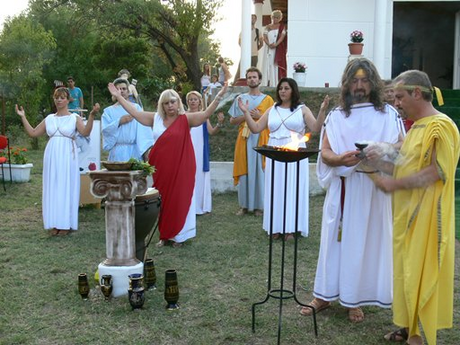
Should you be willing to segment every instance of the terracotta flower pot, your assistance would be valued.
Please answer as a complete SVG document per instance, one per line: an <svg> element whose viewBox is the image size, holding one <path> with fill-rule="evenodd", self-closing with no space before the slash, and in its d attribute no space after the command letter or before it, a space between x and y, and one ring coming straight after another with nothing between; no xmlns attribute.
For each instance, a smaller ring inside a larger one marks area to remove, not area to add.
<svg viewBox="0 0 460 345"><path fill-rule="evenodd" d="M363 47L363 43L350 43L348 44L349 48L350 55L362 55Z"/></svg>

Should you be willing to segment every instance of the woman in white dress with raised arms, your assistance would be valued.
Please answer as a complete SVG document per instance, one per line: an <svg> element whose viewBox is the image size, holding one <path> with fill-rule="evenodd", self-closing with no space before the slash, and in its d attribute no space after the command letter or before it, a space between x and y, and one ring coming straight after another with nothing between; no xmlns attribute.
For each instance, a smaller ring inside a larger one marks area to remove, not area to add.
<svg viewBox="0 0 460 345"><path fill-rule="evenodd" d="M200 127L193 127L190 129L192 142L194 148L196 163L195 190L194 194L195 198L196 215L201 215L210 213L212 209L211 180L209 161L209 135L213 135L219 132L221 127L223 126L224 116L222 112L218 112L218 123L214 128L211 124L210 120L208 118ZM203 100L201 94L196 91L191 91L186 95L186 99L188 108L188 113L192 115L203 110Z"/></svg>
<svg viewBox="0 0 460 345"><path fill-rule="evenodd" d="M78 160L78 151L75 140L78 131L83 137L91 134L95 112L99 111L99 104L95 105L89 115L86 125L78 114L69 112L68 107L70 96L67 88L61 87L55 90L53 97L57 112L49 115L38 125L34 129L27 120L23 107L16 106L16 112L20 116L26 132L31 137L37 137L46 134L50 137L44 152L43 173L43 185L42 208L44 228L49 229L52 236L62 236L78 229L78 212L80 193L80 174Z"/></svg>
<svg viewBox="0 0 460 345"><path fill-rule="evenodd" d="M252 132L257 133L268 127L270 132L268 146L281 146L292 142L291 134L295 134L299 141L305 133L307 127L313 132L319 132L325 119L326 110L329 104L329 96L324 97L317 119L312 113L300 100L300 95L297 84L292 78L282 78L278 84L276 94L277 102L265 112L258 122L253 121L246 104L239 98L239 105ZM308 209L309 205L308 158L300 161L299 188L299 211L298 228L295 230L296 180L297 168L295 162L287 164L288 184L285 192L284 186L285 176L285 162L275 162L275 180L273 198L273 239L278 239L283 231L284 194L286 191L286 235L284 240L293 239L296 231L300 232L302 236L308 236ZM270 234L271 189L272 159L266 158L265 183L264 212L263 229ZM305 147L305 143L301 143L300 147Z"/></svg>

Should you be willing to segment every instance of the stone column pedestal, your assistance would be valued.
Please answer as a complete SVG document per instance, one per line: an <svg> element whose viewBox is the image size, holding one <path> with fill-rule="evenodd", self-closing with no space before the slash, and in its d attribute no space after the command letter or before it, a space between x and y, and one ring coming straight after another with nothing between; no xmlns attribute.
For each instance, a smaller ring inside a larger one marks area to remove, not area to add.
<svg viewBox="0 0 460 345"><path fill-rule="evenodd" d="M102 170L88 173L91 179L91 192L95 197L106 198L105 205L106 237L106 258L99 266L99 275L110 274L113 278L113 291L112 293L114 297L126 295L129 283L128 275L135 273L143 273L143 264L136 257L134 218L135 211L134 202L136 195L144 194L147 189L147 183L145 175L140 171L108 171Z"/></svg>

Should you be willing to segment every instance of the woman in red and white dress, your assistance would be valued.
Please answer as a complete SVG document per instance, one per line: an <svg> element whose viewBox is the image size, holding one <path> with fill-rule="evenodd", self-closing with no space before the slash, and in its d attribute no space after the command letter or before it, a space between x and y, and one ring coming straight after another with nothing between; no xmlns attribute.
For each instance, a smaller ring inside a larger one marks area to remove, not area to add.
<svg viewBox="0 0 460 345"><path fill-rule="evenodd" d="M160 242L156 245L163 246L171 240L173 247L179 247L187 240L196 236L196 218L193 191L194 193L196 164L190 133L190 128L202 125L215 110L227 89L227 83L222 89L208 108L204 111L193 113L185 112L181 99L177 92L171 89L163 91L158 102L157 112L139 111L128 101L123 98L116 87L111 82L108 87L112 95L116 97L118 101L136 120L145 125L153 127L154 143L149 155L149 163L156 168L153 178L153 187L159 191L162 201L159 222Z"/></svg>

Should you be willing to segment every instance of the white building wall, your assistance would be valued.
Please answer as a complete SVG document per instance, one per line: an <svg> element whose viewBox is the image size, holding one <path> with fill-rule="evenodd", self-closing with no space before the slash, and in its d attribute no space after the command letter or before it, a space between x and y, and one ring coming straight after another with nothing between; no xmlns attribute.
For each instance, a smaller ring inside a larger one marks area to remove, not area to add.
<svg viewBox="0 0 460 345"><path fill-rule="evenodd" d="M363 55L373 61L373 52L375 4L376 1L385 1L387 10L386 16L385 35L384 62L383 71L379 71L383 79L390 78L391 74L392 24L393 15L392 10L392 0L288 0L288 34L287 75L292 77L293 70L292 66L296 62L304 62L308 65L306 87L323 87L328 82L330 87L339 87L340 79L349 57L348 44L350 40L349 34L354 30L361 30L364 34L364 46ZM270 1L264 1L263 15L271 13Z"/></svg>

